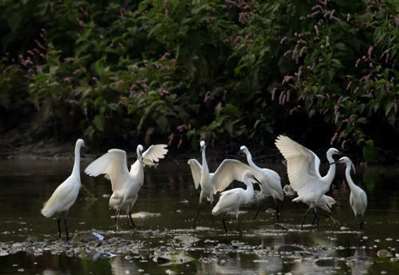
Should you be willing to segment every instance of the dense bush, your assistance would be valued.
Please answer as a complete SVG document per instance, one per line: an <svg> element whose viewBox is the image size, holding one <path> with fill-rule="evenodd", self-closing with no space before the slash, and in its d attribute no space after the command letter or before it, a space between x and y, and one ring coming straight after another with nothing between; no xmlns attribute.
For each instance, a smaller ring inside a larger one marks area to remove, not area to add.
<svg viewBox="0 0 399 275"><path fill-rule="evenodd" d="M12 113L18 112L16 106L31 104L40 116L36 131L59 136L83 134L98 144L165 138L173 145L194 144L201 136L219 143L235 141L269 144L273 136L281 132L307 137L316 134L339 146L371 149L375 146L396 150L386 137L398 138L398 90L399 6L395 1L327 1L322 1L192 0L92 1L4 0L0 17L0 32L2 56L0 79L0 107Z"/></svg>

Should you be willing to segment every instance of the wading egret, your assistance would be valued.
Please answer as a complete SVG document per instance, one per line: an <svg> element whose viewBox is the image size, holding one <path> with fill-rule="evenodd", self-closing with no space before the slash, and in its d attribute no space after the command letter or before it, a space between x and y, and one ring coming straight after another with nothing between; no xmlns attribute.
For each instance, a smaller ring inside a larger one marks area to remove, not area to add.
<svg viewBox="0 0 399 275"><path fill-rule="evenodd" d="M276 206L276 219L279 220L279 205L278 201L284 201L284 195L281 183L281 179L278 173L273 170L265 168L262 168L256 165L253 161L252 156L248 148L244 145L240 147L240 151L246 155L247 161L250 167L254 169L254 174L259 181L261 190L264 196L258 196L258 201L262 198L272 197L274 202ZM255 220L261 209L261 204L259 203L259 206L255 216Z"/></svg>
<svg viewBox="0 0 399 275"><path fill-rule="evenodd" d="M75 144L74 157L74 163L71 175L62 183L58 186L49 199L44 205L41 211L42 215L48 218L55 216L57 217L57 224L59 236L61 239L61 219L63 219L66 236L66 240L69 241L69 236L67 222L67 215L70 208L75 202L78 196L81 184L80 173L80 151L82 146L84 146L84 139L78 139Z"/></svg>
<svg viewBox="0 0 399 275"><path fill-rule="evenodd" d="M213 203L213 195L224 190L235 180L243 182L244 173L248 171L252 171L253 169L240 161L232 159L224 159L214 173L210 173L209 170L206 158L206 146L205 141L200 141L200 146L202 157L202 165L195 159L191 159L187 162L190 168L193 179L194 185L196 189L201 188L196 216L194 220L194 226L199 216L200 208L203 198L205 198L211 203Z"/></svg>
<svg viewBox="0 0 399 275"><path fill-rule="evenodd" d="M112 189L113 192L109 200L109 206L116 211L115 219L117 230L120 211L126 211L130 225L131 226L135 226L131 216L131 211L137 199L139 191L144 182L144 166L155 166L160 159L164 158L167 152L167 144L151 145L143 154L143 145L138 145L136 149L137 155L137 159L131 166L130 173L127 167L127 159L125 150L115 149L111 149L105 154L95 160L85 169L85 173L91 176L97 176L101 174L105 174L105 177L111 181Z"/></svg>
<svg viewBox="0 0 399 275"><path fill-rule="evenodd" d="M224 229L227 233L227 228L225 222L225 215L229 212L234 212L237 222L238 229L241 231L239 225L239 212L240 206L253 202L255 198L255 194L254 190L253 183L258 183L258 182L254 175L250 172L246 172L243 177L243 181L246 185L246 189L240 188L236 188L222 192L220 197L217 203L212 210L212 215L215 216L222 214L224 214L223 218L222 218Z"/></svg>
<svg viewBox="0 0 399 275"><path fill-rule="evenodd" d="M330 166L328 172L323 178L320 174L320 160L315 153L286 136L281 135L276 138L275 144L276 146L287 161L287 172L291 187L299 195L291 201L298 202L302 202L308 205L309 207L304 216L300 227L303 228L303 224L308 213L312 210L316 219L317 227L319 227L319 217L317 211L318 203L323 195L329 191L332 182L335 176L336 166L333 156L339 154L338 150L334 148L329 148L326 154Z"/></svg>
<svg viewBox="0 0 399 275"><path fill-rule="evenodd" d="M329 213L331 213L332 207L336 204L336 200L332 197L327 195L323 195L319 201L317 203L317 207ZM292 188L289 184L284 186L283 190L286 197L293 197L297 196L297 194Z"/></svg>
<svg viewBox="0 0 399 275"><path fill-rule="evenodd" d="M340 223L332 217L331 212L333 207L336 203L336 200L332 197L327 195L323 195L317 203L317 208L319 208L323 210L328 213L327 216L330 219L335 223ZM284 186L283 190L286 197L293 197L297 196L297 194L292 188L289 184ZM312 224L316 221L318 217L315 214L313 219Z"/></svg>
<svg viewBox="0 0 399 275"><path fill-rule="evenodd" d="M367 196L364 190L355 184L352 179L350 174L351 172L351 167L355 173L356 172L355 167L351 160L347 157L341 157L338 162L341 163L345 163L346 167L345 172L346 180L349 186L350 190L350 194L349 201L355 217L360 219L360 229L362 229L364 224L364 217L367 207Z"/></svg>

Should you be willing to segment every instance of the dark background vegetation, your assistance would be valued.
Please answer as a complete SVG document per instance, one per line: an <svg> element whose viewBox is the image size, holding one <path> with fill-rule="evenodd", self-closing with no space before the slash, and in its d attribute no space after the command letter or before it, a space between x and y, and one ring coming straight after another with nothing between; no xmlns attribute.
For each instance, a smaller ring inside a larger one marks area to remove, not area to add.
<svg viewBox="0 0 399 275"><path fill-rule="evenodd" d="M283 132L314 147L330 144L356 154L366 160L378 159L395 160L399 151L398 141L398 100L399 2L394 0L379 1L341 0L332 1L278 0L269 1L253 0L146 0L139 1L40 0L1 0L0 5L0 133L14 143L28 143L52 137L61 142L81 136L100 148L117 144L132 146L138 142L148 143L166 141L174 148L185 150L198 147L198 140L203 137L209 142L224 147L245 143L260 147L270 148L276 135Z"/></svg>

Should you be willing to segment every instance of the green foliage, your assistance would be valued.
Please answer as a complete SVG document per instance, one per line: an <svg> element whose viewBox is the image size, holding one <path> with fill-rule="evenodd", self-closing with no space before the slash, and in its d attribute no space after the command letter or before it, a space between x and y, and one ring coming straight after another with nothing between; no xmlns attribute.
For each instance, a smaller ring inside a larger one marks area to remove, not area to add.
<svg viewBox="0 0 399 275"><path fill-rule="evenodd" d="M3 12L0 16L0 45L4 54L0 76L0 107L32 104L40 115L39 130L53 134L81 134L98 143L144 139L149 142L154 138L168 138L169 142L178 145L195 142L201 137L214 141L223 142L234 139L265 144L277 133L295 128L305 132L312 132L312 122L292 123L292 118L306 115L309 121L320 119L329 127L331 142L344 146L348 144L382 146L383 134L373 127L376 121L397 135L398 121L398 67L399 31L398 4L394 1L289 1L183 0L99 1L39 0L9 1L2 1Z"/></svg>

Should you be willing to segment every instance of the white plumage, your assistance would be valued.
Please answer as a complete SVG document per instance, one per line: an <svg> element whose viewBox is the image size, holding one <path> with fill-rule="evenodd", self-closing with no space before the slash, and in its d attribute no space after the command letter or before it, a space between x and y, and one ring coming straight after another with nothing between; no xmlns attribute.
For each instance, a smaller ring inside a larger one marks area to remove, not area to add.
<svg viewBox="0 0 399 275"><path fill-rule="evenodd" d="M276 138L275 144L276 146L287 161L287 172L291 187L299 195L292 201L297 202L301 201L309 206L309 208L304 217L305 218L309 210L312 209L318 218L316 209L322 196L329 191L332 182L335 176L336 166L333 155L340 153L337 149L333 148L328 149L327 154L327 158L330 164L327 174L323 178L320 174L320 160L315 153L286 136L281 135Z"/></svg>
<svg viewBox="0 0 399 275"><path fill-rule="evenodd" d="M256 199L258 204L258 210L255 216L256 219L262 207L261 202L268 197L272 197L276 207L276 220L279 220L280 212L279 205L278 201L284 201L284 193L282 188L281 179L280 175L275 171L271 169L266 168L262 168L256 165L252 159L252 155L249 150L244 144L240 148L241 152L246 155L247 161L249 165L253 170L253 172L260 184L261 194L257 193Z"/></svg>
<svg viewBox="0 0 399 275"><path fill-rule="evenodd" d="M205 150L206 146L204 141L200 142L202 157L202 165L195 159L191 159L187 162L190 167L193 179L194 185L197 190L201 186L201 189L199 201L200 204L205 196L212 204L213 200L213 195L226 189L234 180L243 182L245 172L250 171L252 173L253 169L240 161L232 159L227 159L223 160L214 173L210 173L207 163Z"/></svg>
<svg viewBox="0 0 399 275"><path fill-rule="evenodd" d="M361 219L360 223L360 227L362 228L364 223L364 217L367 207L367 196L364 190L362 189L354 183L350 175L352 167L355 172L355 168L351 160L347 157L341 157L338 162L347 164L346 165L345 174L347 183L348 183L350 190L350 194L349 201L352 209L355 216L356 217Z"/></svg>
<svg viewBox="0 0 399 275"><path fill-rule="evenodd" d="M329 213L331 213L332 207L336 204L336 200L332 197L327 195L323 195L319 201L317 203L317 207ZM283 191L286 197L291 197L297 196L297 193L292 189L291 185L288 184L284 186Z"/></svg>
<svg viewBox="0 0 399 275"><path fill-rule="evenodd" d="M266 168L262 168L256 165L253 160L250 152L248 148L244 145L240 147L240 151L246 155L247 161L250 167L253 168L253 172L255 176L260 183L261 190L265 195L266 197L271 196L273 199L282 201L284 198L284 194L282 188L280 175L275 171L271 169Z"/></svg>
<svg viewBox="0 0 399 275"><path fill-rule="evenodd" d="M57 220L59 235L61 237L60 219L63 217L66 234L66 238L68 241L68 232L66 219L67 213L72 205L74 204L78 196L81 184L80 173L80 150L84 143L83 139L78 139L75 144L74 157L74 163L72 172L70 176L62 183L58 186L51 196L44 205L41 211L42 215L48 218L55 216L57 216Z"/></svg>
<svg viewBox="0 0 399 275"><path fill-rule="evenodd" d="M238 224L239 211L240 207L244 205L248 204L254 201L255 197L254 189L253 187L253 183L257 183L256 179L252 173L248 171L248 172L244 173L243 177L243 181L246 185L246 189L236 188L222 192L220 197L217 203L212 210L212 215L216 216L221 214L225 214L229 212L234 212ZM227 231L224 219L223 218L223 223L225 231Z"/></svg>
<svg viewBox="0 0 399 275"><path fill-rule="evenodd" d="M126 211L131 225L135 226L131 217L131 210L137 200L139 191L144 182L144 166L155 166L160 159L164 158L168 150L166 145L160 144L151 146L143 153L143 145L138 145L136 149L137 155L137 159L131 166L130 173L127 167L127 159L125 150L115 149L111 149L105 154L94 161L85 169L85 173L91 176L97 176L104 173L111 182L113 192L109 200L109 207L117 211L116 225L118 229L118 217L121 210Z"/></svg>

